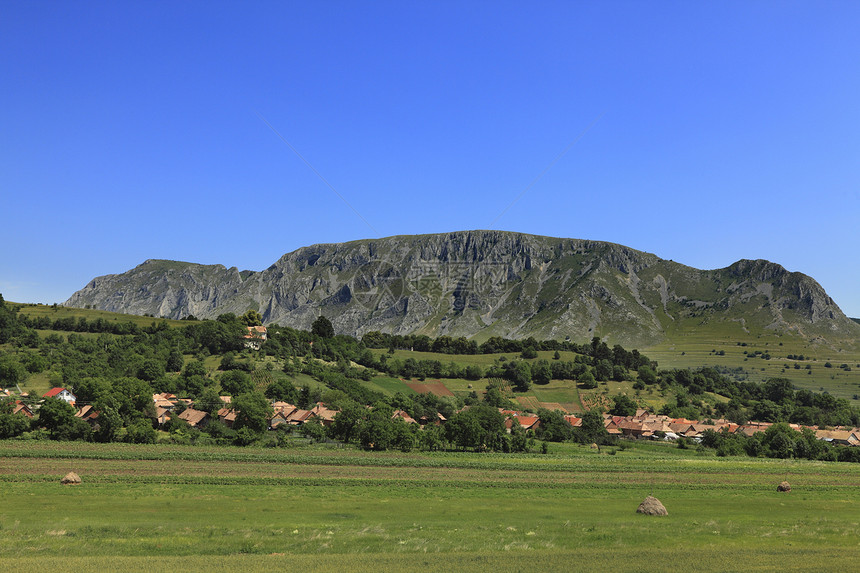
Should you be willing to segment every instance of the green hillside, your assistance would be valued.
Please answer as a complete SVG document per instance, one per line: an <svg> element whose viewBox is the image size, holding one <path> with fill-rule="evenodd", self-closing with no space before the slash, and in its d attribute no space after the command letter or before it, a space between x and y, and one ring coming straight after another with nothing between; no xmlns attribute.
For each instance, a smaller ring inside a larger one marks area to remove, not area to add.
<svg viewBox="0 0 860 573"><path fill-rule="evenodd" d="M788 378L796 388L828 393L860 405L860 352L856 343L847 342L837 345L809 341L799 336L774 334L764 330L746 332L740 323L697 324L694 318L667 330L669 338L663 343L638 350L658 364L661 369L714 367L734 379L761 382L774 377ZM555 380L544 386L533 385L529 392L514 394L521 405L559 404L572 412L582 411L584 396L588 404L621 393L634 397L640 405L657 410L672 396L657 392L637 391L633 388L636 378L634 373L627 382L605 381L592 390L579 388L574 381ZM194 322L158 319L90 309L81 309L58 306L6 303L18 308L21 315L32 318L85 320L88 324L101 320L116 324L129 323L145 328L162 321L172 327L184 327ZM431 360L455 364L463 368L474 365L486 368L501 361L519 359L519 353L480 354L463 355L397 350L392 356L399 359ZM415 393L398 378L382 374L364 383L368 389L390 396L398 392ZM481 396L489 383L489 379L469 380L460 378L442 380L456 396L464 398L474 393ZM36 393L44 392L59 380L48 371L29 375L25 387ZM307 376L299 374L291 378L296 386L325 387ZM540 360L552 360L553 351L541 351L536 358L524 360L530 364ZM216 369L222 356L208 356L206 363L211 372ZM281 363L268 357L259 363L261 369L268 360L280 372ZM575 352L560 352L560 360L575 360ZM39 331L41 336L66 333L45 328ZM94 333L82 332L81 336L96 337ZM387 352L380 349L372 351L378 356Z"/></svg>

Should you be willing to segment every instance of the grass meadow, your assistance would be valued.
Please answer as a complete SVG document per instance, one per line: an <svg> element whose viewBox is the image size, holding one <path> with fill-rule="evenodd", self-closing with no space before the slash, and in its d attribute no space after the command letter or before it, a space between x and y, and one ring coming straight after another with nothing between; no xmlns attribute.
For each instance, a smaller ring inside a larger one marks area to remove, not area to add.
<svg viewBox="0 0 860 573"><path fill-rule="evenodd" d="M788 378L797 388L815 391L827 391L835 396L851 400L854 406L860 405L860 349L855 341L826 344L795 336L767 333L746 333L716 328L688 328L681 335L668 337L666 341L656 346L640 349L643 354L658 362L661 368L698 368L702 366L714 366L731 370L740 369L740 375L756 383L774 377ZM803 361L786 358L790 355L804 355ZM770 359L761 358L762 353L769 355ZM844 364L851 370L839 368ZM761 353L758 357L753 357L757 351Z"/></svg>
<svg viewBox="0 0 860 573"><path fill-rule="evenodd" d="M567 571L689 569L708 571L851 571L860 563L860 467L850 464L717 457L653 443L598 450L567 444L551 445L549 454L367 453L348 448L255 449L0 441L0 561L8 571L63 570L256 570L299 567L313 571L498 571ZM634 513L639 501L652 492L668 509L669 517L649 517ZM84 483L65 487L58 480L69 471L77 471ZM786 479L794 488L787 494L776 493L776 485Z"/></svg>

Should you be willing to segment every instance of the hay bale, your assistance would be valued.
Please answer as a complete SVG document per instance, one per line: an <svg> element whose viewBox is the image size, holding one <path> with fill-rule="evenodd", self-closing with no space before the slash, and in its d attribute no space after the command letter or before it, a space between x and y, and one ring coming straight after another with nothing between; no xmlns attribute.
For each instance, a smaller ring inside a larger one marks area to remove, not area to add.
<svg viewBox="0 0 860 573"><path fill-rule="evenodd" d="M667 516L668 512L661 502L656 498L649 495L645 499L638 507L636 511L637 513L641 513L646 515Z"/></svg>
<svg viewBox="0 0 860 573"><path fill-rule="evenodd" d="M786 481L782 481L777 487L777 491L780 492L789 492L791 491L791 487L789 483Z"/></svg>
<svg viewBox="0 0 860 573"><path fill-rule="evenodd" d="M69 472L63 479L62 477L61 483L65 485L77 485L81 484L81 478L74 472Z"/></svg>

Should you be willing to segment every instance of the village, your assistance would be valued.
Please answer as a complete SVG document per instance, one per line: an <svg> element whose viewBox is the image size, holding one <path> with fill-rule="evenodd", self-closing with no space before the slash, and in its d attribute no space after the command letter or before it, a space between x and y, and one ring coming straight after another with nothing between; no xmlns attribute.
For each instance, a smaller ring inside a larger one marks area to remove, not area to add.
<svg viewBox="0 0 860 573"><path fill-rule="evenodd" d="M655 414L639 408L633 416L615 416L603 412L603 424L609 436L626 439L673 441L683 439L699 442L707 431L729 434L741 434L748 437L765 431L774 424L766 422L750 422L739 424L723 419L691 420ZM170 393L152 394L156 426L163 427L174 417L187 423L189 427L201 429L216 419L231 429L236 419L231 396L220 396L221 404L215 413L210 413L209 409L196 408L193 400L178 397ZM287 402L272 400L271 414L267 419L268 430L275 430L282 426L298 427L310 422L329 427L340 412L319 401L311 409L303 409ZM836 445L849 446L860 446L860 428L854 427L819 428L794 424L788 424L793 430L800 431L806 428L812 431L817 439ZM75 416L95 427L98 423L99 413L89 404L78 405L74 394L66 388L54 387L42 396L43 400L51 398L63 400L76 408ZM535 413L499 408L499 412L504 416L506 431L511 433L515 425L527 432L540 429L541 418ZM402 409L395 409L391 419L400 418L405 422L423 428L428 425L444 425L447 419L440 413L431 418L423 417L416 420ZM32 407L20 399L15 399L12 413L33 419L38 411L38 405ZM581 427L582 417L565 413L563 419L574 428ZM2 395L9 398L13 396L11 390L3 390ZM466 411L470 406L466 406L459 411Z"/></svg>

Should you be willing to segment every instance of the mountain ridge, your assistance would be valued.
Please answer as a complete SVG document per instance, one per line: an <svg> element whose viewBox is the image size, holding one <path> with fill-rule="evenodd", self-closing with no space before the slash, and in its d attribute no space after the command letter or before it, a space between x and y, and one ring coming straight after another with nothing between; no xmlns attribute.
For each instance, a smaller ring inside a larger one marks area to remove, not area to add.
<svg viewBox="0 0 860 573"><path fill-rule="evenodd" d="M65 305L176 318L192 315L209 319L226 312L260 311L265 321L307 329L319 314L331 319L337 332L357 336L372 330L392 333L489 337L493 336L584 339L597 335L622 343L643 346L661 341L668 330L691 321L731 323L814 339L858 337L860 326L848 319L815 280L769 261L742 259L722 269L700 270L616 243L578 239L558 238L501 231L461 231L448 233L398 236L305 246L285 254L263 271L240 271L235 267L150 259L127 272L97 277L70 297Z"/></svg>

